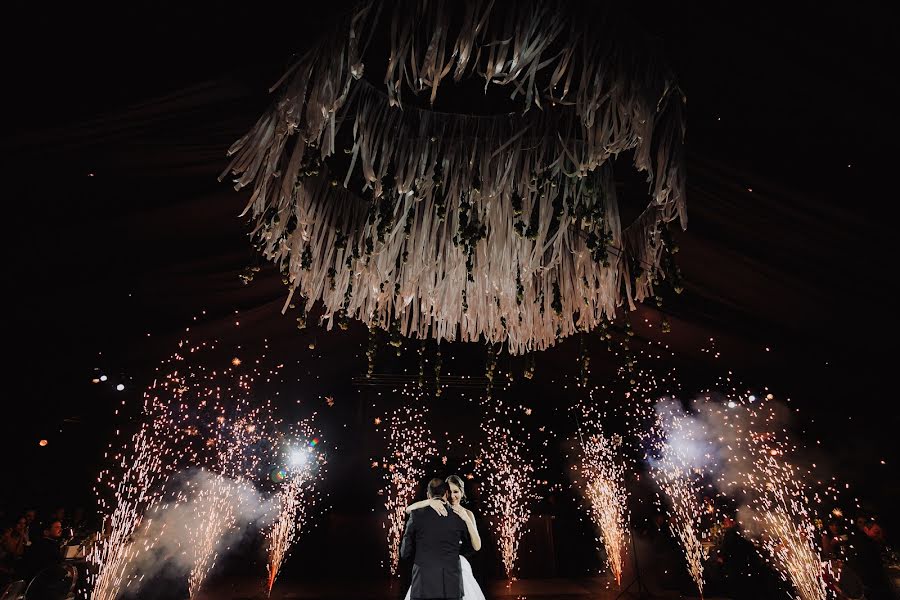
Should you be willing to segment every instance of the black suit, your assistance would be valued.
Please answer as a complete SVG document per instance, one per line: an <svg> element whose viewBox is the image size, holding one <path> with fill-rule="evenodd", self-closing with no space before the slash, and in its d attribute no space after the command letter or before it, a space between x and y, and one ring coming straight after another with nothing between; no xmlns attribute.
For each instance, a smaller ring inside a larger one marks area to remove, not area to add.
<svg viewBox="0 0 900 600"><path fill-rule="evenodd" d="M31 579L40 571L48 567L55 565L61 565L63 562L61 551L60 540L46 537L41 537L28 548L23 558L23 574L25 579Z"/></svg>
<svg viewBox="0 0 900 600"><path fill-rule="evenodd" d="M451 511L447 516L438 515L431 507L425 507L411 512L407 522L401 546L401 555L404 559L415 558L412 573L411 600L437 600L458 599L463 597L463 583L459 555L472 553L472 549L467 527L461 518Z"/></svg>

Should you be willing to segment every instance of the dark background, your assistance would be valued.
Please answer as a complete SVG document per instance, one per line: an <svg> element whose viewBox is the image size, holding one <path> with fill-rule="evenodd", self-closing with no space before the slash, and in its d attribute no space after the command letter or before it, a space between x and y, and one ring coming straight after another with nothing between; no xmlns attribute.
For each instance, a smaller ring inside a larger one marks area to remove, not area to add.
<svg viewBox="0 0 900 600"><path fill-rule="evenodd" d="M357 548L371 572L379 572L382 533L371 511L381 505L368 461L384 449L371 420L398 401L386 388L353 385L351 377L365 375L365 329L356 322L348 331L295 330L292 316L279 315L286 294L275 272L266 268L246 287L238 274L255 260L240 213L248 196L215 179L227 164L225 149L249 128L270 101L265 90L348 2L262 4L230 10L219 4L132 3L126 7L58 7L14 1L4 9L2 129L5 383L2 416L2 504L7 520L26 506L94 506L93 483L104 463L103 452L123 418L112 415L124 398L126 416L135 412L159 362L172 352L187 326L193 338L224 336L251 354L264 337L288 365L282 395L304 399L300 412L323 408L322 395L336 397L334 411L326 414L326 438L341 450L332 457L331 515L309 542L326 564L330 559L328 533L362 522L371 524ZM729 371L749 390L770 389L796 409L793 432L888 525L889 538L898 535L897 419L895 378L896 312L895 294L897 81L891 20L866 6L835 3L754 4L737 12L705 1L679 7L637 2L625 11L637 24L659 37L688 97L688 230L677 237L686 292L631 316L642 344L663 340L676 355L654 363L654 368L677 367L683 397L715 385ZM499 369L514 372L519 382L504 397L533 406L556 433L547 471L562 464L560 448L574 429L566 408L578 394L559 385L577 372L578 340L568 340L536 357L536 380L522 382L523 358L502 358ZM435 414L468 435L476 431L479 407L470 394L454 388L437 403ZM447 374L483 377L485 350L479 346L448 345L443 363ZM591 546L589 535L575 523L573 500L561 492L537 513L566 513L568 549ZM620 360L591 338L593 384L614 380ZM417 371L414 348L398 361L387 348L377 372ZM90 384L97 368L111 377L107 385ZM658 334L662 313L672 321L672 334ZM237 309L241 333L232 331Z"/></svg>

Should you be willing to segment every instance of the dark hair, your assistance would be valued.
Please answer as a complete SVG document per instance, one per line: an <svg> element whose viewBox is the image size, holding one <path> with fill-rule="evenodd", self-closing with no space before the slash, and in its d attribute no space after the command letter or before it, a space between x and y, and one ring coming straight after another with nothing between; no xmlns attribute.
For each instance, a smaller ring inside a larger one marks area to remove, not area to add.
<svg viewBox="0 0 900 600"><path fill-rule="evenodd" d="M428 498L443 498L446 494L449 486L442 480L434 477L428 484Z"/></svg>
<svg viewBox="0 0 900 600"><path fill-rule="evenodd" d="M447 484L454 484L460 489L461 493L460 502L466 499L465 487L463 480L459 476L454 474L449 476L445 480Z"/></svg>
<svg viewBox="0 0 900 600"><path fill-rule="evenodd" d="M50 530L55 523L60 523L61 527L62 526L62 522L60 519L56 518L52 518L44 522L43 529L43 531L47 531Z"/></svg>

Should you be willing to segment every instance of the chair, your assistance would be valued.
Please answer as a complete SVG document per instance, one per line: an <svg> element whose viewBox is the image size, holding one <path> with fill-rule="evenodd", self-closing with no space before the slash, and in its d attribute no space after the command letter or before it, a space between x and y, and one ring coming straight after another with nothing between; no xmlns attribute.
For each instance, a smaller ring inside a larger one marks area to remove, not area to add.
<svg viewBox="0 0 900 600"><path fill-rule="evenodd" d="M74 600L78 573L76 568L69 564L62 564L48 567L39 572L29 583L24 596L24 600Z"/></svg>
<svg viewBox="0 0 900 600"><path fill-rule="evenodd" d="M0 600L23 600L27 582L23 580L17 580L6 585L0 593Z"/></svg>

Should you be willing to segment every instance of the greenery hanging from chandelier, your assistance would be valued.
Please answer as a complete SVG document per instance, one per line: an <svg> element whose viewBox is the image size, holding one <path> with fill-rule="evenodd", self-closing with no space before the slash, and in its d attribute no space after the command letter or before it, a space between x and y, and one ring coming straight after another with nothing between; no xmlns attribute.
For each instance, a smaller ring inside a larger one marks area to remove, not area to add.
<svg viewBox="0 0 900 600"><path fill-rule="evenodd" d="M232 146L229 169L238 189L250 185L254 189L245 210L254 220L254 244L281 269L289 290L286 309L295 293L323 307L323 320L328 328L354 317L371 327L391 322L401 336L504 344L512 354L545 349L557 340L614 319L618 307L656 296L659 281L677 277L667 225L676 220L686 227L683 158L683 96L647 36L627 35L608 12L565 2L471 0L459 3L373 0L358 5L290 68L274 87L278 99L249 132ZM614 159L627 152L634 168L647 176L647 199L639 215L623 227L613 171ZM441 88L458 86L481 79L485 91L462 97L463 111L443 112L432 109ZM505 90L518 109L500 114L477 114L488 90ZM384 65L384 71L366 71L366 64ZM376 55L375 47L387 48L387 56Z"/></svg>

